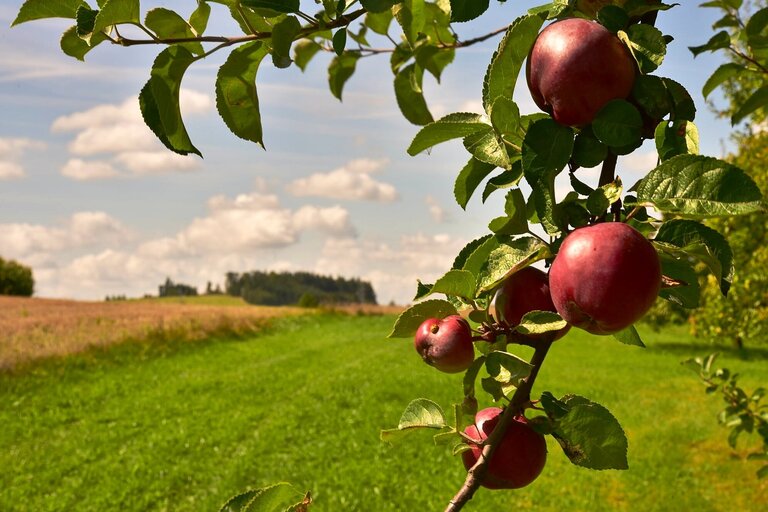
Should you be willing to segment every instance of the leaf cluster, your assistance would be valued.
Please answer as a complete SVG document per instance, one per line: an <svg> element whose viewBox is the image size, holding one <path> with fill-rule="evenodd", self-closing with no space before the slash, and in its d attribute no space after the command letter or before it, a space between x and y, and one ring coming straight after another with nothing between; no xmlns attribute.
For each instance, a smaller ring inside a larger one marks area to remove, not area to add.
<svg viewBox="0 0 768 512"><path fill-rule="evenodd" d="M704 385L706 393L721 396L725 404L724 408L720 411L717 417L720 424L729 429L728 443L731 448L736 448L739 437L744 433L749 434L755 434L762 439L763 446L761 450L750 454L747 459L752 460L768 461L768 402L764 402L763 398L768 394L768 390L761 387L756 389L750 394L738 385L739 373L732 373L728 368L717 368L713 366L718 354L714 353L704 357L699 357L686 360L680 363L697 374ZM768 462L757 470L757 478L768 478Z"/></svg>

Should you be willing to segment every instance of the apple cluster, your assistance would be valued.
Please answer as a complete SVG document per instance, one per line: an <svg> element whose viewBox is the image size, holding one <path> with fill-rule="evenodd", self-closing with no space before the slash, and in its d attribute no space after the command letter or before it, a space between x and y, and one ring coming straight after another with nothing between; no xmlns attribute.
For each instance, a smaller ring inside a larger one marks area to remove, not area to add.
<svg viewBox="0 0 768 512"><path fill-rule="evenodd" d="M468 321L460 315L426 319L419 327L414 340L415 348L425 362L444 372L455 373L466 371L475 359L474 342L486 343L503 334L510 341L523 342L532 346L551 343L565 336L572 326L600 335L613 334L628 328L645 314L655 301L662 284L660 260L651 242L628 223L593 219L596 223L575 229L564 238L547 273L530 265L513 273L497 287L493 300L492 325L482 325L475 336ZM595 21L578 18L567 18L550 24L538 36L527 59L526 76L531 95L538 106L559 123L579 129L591 123L597 114L608 102L629 97L638 73L636 64L626 45L614 34ZM526 486L535 480L545 466L547 450L544 436L532 428L521 411L510 423L488 464L481 485L491 489L513 489ZM465 439L471 440L469 448L461 454L467 471L479 461L485 443L500 420L503 409L492 407L477 411L475 423L464 428ZM567 322L564 328L536 334L517 330L527 314L534 311L555 312Z"/></svg>

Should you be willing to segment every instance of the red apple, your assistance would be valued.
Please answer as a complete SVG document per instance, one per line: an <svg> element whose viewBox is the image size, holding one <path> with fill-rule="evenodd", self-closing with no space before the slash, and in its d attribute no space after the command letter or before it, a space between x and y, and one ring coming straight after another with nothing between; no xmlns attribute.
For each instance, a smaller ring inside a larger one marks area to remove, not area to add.
<svg viewBox="0 0 768 512"><path fill-rule="evenodd" d="M659 258L652 244L639 232L627 224L618 222L606 222L577 229L566 237L549 271L549 279L552 299L559 314L569 323L594 334L611 334L628 327L641 318L653 304L661 287L661 270Z"/></svg>
<svg viewBox="0 0 768 512"><path fill-rule="evenodd" d="M524 416L518 416L510 423L500 443L491 457L481 486L491 489L515 489L527 486L537 478L545 466L547 451L546 442L543 435L533 430L528 424ZM464 432L471 438L480 442L487 439L499 421L503 409L491 407L479 411L476 415L475 424L466 427ZM463 452L462 457L465 468L469 470L478 460L482 452L482 446L473 445L471 449Z"/></svg>
<svg viewBox="0 0 768 512"><path fill-rule="evenodd" d="M579 18L568 18L553 23L544 29L536 39L527 60L526 75L529 89L534 100L541 109L551 114L557 122L570 126L583 126L591 123L598 112L611 100L627 98L630 94L636 77L636 64L627 47L616 36L597 22Z"/></svg>
<svg viewBox="0 0 768 512"><path fill-rule="evenodd" d="M443 319L431 318L422 322L417 331L414 341L415 348L425 362L441 371L448 373L457 373L467 370L474 360L474 350L470 326L465 319L458 315L452 315Z"/></svg>
<svg viewBox="0 0 768 512"><path fill-rule="evenodd" d="M519 325L522 318L526 313L536 310L556 312L556 308L552 302L547 274L537 268L528 266L513 274L505 280L501 287L497 290L494 300L497 319L503 321L512 327ZM557 331L540 334L527 335L528 339L554 341L563 337L571 327L567 326Z"/></svg>

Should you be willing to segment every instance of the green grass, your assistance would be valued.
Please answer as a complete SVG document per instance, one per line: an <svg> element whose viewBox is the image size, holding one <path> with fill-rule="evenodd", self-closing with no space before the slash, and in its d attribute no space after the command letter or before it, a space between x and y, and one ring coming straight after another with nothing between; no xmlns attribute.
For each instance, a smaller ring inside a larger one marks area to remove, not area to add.
<svg viewBox="0 0 768 512"><path fill-rule="evenodd" d="M216 306L250 306L242 298L224 294L211 294L209 295L188 296L168 297L153 297L137 299L131 299L143 302L158 303L185 304Z"/></svg>
<svg viewBox="0 0 768 512"><path fill-rule="evenodd" d="M316 511L441 511L464 479L462 464L441 447L434 447L429 436L414 438L392 448L378 441L379 429L395 426L404 407L414 397L429 397L447 408L461 393L460 376L442 374L422 364L408 340L385 340L392 317L309 316L277 320L273 328L258 337L175 345L172 350L147 350L146 345L126 344L106 350L43 363L20 375L0 376L0 511L215 511L233 493L283 480L314 493ZM623 346L609 339L575 333L555 343L534 390L581 394L607 406L626 428L630 443L630 470L595 472L572 466L550 438L548 465L536 483L520 491L480 491L466 510L607 511L767 510L768 485L755 479L756 464L733 457L726 443L726 432L715 423L720 401L704 394L694 375L678 364L684 357L707 354L711 347L675 344L685 336L676 331L662 336L646 333L648 350ZM756 350L747 361L728 354L718 362L742 372L744 386L751 389L768 376L768 356Z"/></svg>

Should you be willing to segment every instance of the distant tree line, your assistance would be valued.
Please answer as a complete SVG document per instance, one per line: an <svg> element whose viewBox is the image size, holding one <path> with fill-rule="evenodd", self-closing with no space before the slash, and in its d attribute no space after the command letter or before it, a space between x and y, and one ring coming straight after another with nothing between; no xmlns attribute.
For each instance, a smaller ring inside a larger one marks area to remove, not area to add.
<svg viewBox="0 0 768 512"><path fill-rule="evenodd" d="M175 283L169 278L167 278L164 284L159 285L159 297L198 296L197 288L192 286L180 283Z"/></svg>
<svg viewBox="0 0 768 512"><path fill-rule="evenodd" d="M0 295L31 296L34 291L34 280L31 268L21 264L13 260L6 260L0 257Z"/></svg>
<svg viewBox="0 0 768 512"><path fill-rule="evenodd" d="M371 284L356 278L350 279L338 277L323 276L307 272L274 272L253 271L244 273L228 272L226 275L225 294L242 297L247 303L265 305L290 305L297 304L310 307L321 304L363 303L376 304L376 296Z"/></svg>

